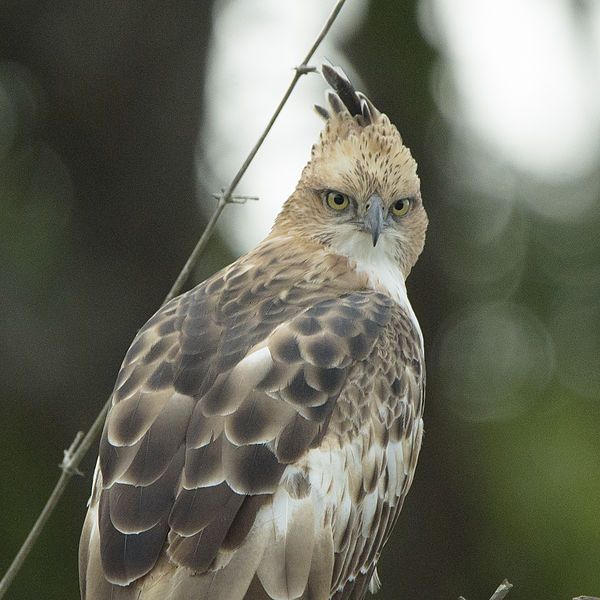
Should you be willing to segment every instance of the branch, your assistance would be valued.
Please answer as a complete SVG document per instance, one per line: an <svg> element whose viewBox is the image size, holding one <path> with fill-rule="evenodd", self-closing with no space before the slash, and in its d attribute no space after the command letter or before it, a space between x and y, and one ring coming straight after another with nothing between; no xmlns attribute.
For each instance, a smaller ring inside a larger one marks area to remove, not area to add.
<svg viewBox="0 0 600 600"><path fill-rule="evenodd" d="M496 590L490 599L491 600L503 600L512 588L514 586L505 579Z"/></svg>
<svg viewBox="0 0 600 600"><path fill-rule="evenodd" d="M507 595L512 588L514 586L505 579L496 590L492 596L491 596L490 600L503 600ZM600 600L600 598L596 597L588 596L583 595L572 599L575 600ZM461 595L458 600L466 600Z"/></svg>
<svg viewBox="0 0 600 600"><path fill-rule="evenodd" d="M346 0L338 0L320 32L301 63L295 68L293 78L262 133L225 191L218 195L218 203L200 238L164 300L162 306L181 292L192 271L205 248L214 230L220 216L227 204L243 201L245 197L235 197L234 193L238 185L270 131L302 75L315 71L315 68L308 65L315 52L333 25ZM3 598L61 498L73 474L80 474L78 467L100 431L111 404L110 396L85 436L79 431L68 450L64 451L64 459L60 466L62 472L56 485L34 525L4 576L0 582L0 599Z"/></svg>
<svg viewBox="0 0 600 600"><path fill-rule="evenodd" d="M503 600L507 595L512 588L514 586L505 579L498 587L493 594L489 600ZM461 595L458 600L466 600Z"/></svg>

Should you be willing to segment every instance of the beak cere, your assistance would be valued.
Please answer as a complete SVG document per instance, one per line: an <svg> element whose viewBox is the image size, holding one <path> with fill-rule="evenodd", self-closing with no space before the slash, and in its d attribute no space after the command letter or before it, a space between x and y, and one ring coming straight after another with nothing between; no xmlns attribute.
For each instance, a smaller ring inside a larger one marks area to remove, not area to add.
<svg viewBox="0 0 600 600"><path fill-rule="evenodd" d="M384 223L383 212L383 200L377 195L372 195L368 200L366 206L367 210L364 219L364 227L366 231L371 233L374 247L375 247L383 228Z"/></svg>

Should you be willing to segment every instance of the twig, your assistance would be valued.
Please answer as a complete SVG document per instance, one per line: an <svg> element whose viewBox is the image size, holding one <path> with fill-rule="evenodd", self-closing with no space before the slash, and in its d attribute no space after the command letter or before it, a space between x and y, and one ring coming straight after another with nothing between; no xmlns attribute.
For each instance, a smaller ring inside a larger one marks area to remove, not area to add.
<svg viewBox="0 0 600 600"><path fill-rule="evenodd" d="M512 588L514 586L505 579L498 587L493 594L489 600L503 600ZM465 600L464 596L460 596L457 600Z"/></svg>
<svg viewBox="0 0 600 600"><path fill-rule="evenodd" d="M208 242L219 218L228 203L239 203L239 199L233 196L235 190L263 143L301 76L316 70L308 64L318 47L329 31L346 1L338 0L319 34L301 63L295 69L293 78L262 133L226 190L218 196L218 203L199 240L164 300L163 305L180 293ZM63 494L73 474L80 474L79 465L100 431L111 404L110 396L85 436L80 431L65 454L61 467L62 472L56 485L34 525L4 576L0 582L0 600L4 596L21 567Z"/></svg>
<svg viewBox="0 0 600 600"><path fill-rule="evenodd" d="M70 475L78 475L83 476L83 473L78 468L78 464L74 464L73 461L74 454L84 435L84 431L79 431L68 449L63 451L63 460L59 466L64 472Z"/></svg>
<svg viewBox="0 0 600 600"><path fill-rule="evenodd" d="M491 600L503 600L512 588L514 586L505 579L496 590L490 599Z"/></svg>

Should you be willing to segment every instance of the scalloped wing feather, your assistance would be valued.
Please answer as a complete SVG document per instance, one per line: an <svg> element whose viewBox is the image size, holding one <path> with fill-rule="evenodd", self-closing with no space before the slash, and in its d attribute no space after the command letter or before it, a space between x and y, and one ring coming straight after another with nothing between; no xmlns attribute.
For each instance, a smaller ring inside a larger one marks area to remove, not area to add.
<svg viewBox="0 0 600 600"><path fill-rule="evenodd" d="M342 292L353 286L339 278L335 284L312 286L287 267L265 271L263 263L239 262L161 309L138 334L126 356L118 378L100 447L100 468L81 544L82 597L91 600L111 594L142 599L203 597L200 590L225 590L228 578L236 577L233 565L244 574L239 589L259 589L275 598L322 598L326 587L346 585L354 570L376 563L378 548L368 548L378 518L391 501L380 489L382 479L393 482L392 496L406 491L397 478L400 466L386 467L391 457L384 452L360 449L364 459L356 463L352 442L343 447L353 452L338 468L349 471L349 481L368 490L358 508L351 503L353 490L339 487L332 473L319 473L321 459L310 462L320 452L326 460L328 437L351 440L351 412L365 378L360 370L396 342L386 341L399 308L388 297L372 291ZM378 367L359 404L365 404L377 377L390 377ZM405 420L400 413L388 416L389 424L403 421L396 429L403 440ZM379 423L369 435L384 443L386 425ZM401 390L390 381L388 394Z"/></svg>

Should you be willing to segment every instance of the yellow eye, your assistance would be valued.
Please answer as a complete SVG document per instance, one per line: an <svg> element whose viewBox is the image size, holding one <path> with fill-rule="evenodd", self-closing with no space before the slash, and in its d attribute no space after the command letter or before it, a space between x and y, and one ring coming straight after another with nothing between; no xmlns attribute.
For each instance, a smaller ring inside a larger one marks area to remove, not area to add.
<svg viewBox="0 0 600 600"><path fill-rule="evenodd" d="M405 199L400 199L394 202L392 206L392 214L397 217L401 217L407 214L410 208L411 202L410 198L403 198Z"/></svg>
<svg viewBox="0 0 600 600"><path fill-rule="evenodd" d="M334 210L339 211L346 209L350 203L348 196L339 192L330 191L325 193L325 199L327 206Z"/></svg>

